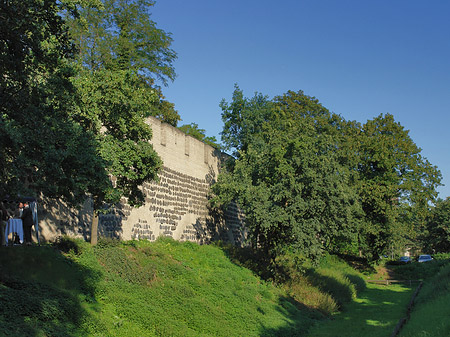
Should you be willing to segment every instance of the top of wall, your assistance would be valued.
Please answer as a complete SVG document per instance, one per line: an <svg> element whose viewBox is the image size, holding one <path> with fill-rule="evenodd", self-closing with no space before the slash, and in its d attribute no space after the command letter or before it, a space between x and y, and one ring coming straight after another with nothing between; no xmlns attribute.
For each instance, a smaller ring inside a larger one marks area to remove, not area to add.
<svg viewBox="0 0 450 337"><path fill-rule="evenodd" d="M148 117L145 122L152 128L153 134L151 143L156 151L163 161L164 166L184 174L200 179L217 179L222 153L211 146L191 136L187 135L177 128L162 122L154 117Z"/></svg>

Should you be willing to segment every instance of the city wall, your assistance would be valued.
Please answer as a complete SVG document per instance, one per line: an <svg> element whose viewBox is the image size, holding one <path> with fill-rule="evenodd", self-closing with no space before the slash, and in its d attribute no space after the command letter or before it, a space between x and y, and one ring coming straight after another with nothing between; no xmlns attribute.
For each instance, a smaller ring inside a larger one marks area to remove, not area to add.
<svg viewBox="0 0 450 337"><path fill-rule="evenodd" d="M108 214L99 215L98 237L108 237L124 240L137 239L156 240L160 235L169 236L177 240L207 243L211 240L220 239L241 245L245 240L244 216L235 204L231 204L226 211L220 215L209 208L210 186L216 181L221 164L226 155L210 146L151 116L146 122L152 127L153 135L151 143L163 162L163 168L159 175L159 182L145 183L142 187L145 197L145 204L137 209L127 204L125 199L119 204L109 210ZM40 238L49 242L62 235L67 235L89 239L92 216L92 201L88 200L80 209L72 209L60 201L42 200L39 205Z"/></svg>

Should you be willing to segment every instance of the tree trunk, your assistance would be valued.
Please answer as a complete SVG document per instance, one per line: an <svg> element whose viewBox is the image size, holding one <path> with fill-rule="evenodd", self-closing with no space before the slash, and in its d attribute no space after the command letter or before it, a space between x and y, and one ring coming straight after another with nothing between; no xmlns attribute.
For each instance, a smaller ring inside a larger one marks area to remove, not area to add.
<svg viewBox="0 0 450 337"><path fill-rule="evenodd" d="M97 211L94 210L92 219L91 228L91 245L95 245L97 244L98 236L98 215Z"/></svg>

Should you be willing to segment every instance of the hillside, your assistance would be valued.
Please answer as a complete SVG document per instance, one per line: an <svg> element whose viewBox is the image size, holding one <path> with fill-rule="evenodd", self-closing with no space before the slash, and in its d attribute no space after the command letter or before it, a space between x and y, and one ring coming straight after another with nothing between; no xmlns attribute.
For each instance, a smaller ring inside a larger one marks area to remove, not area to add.
<svg viewBox="0 0 450 337"><path fill-rule="evenodd" d="M154 244L147 241L113 242L100 242L95 248L84 242L65 239L53 246L29 247L2 247L0 257L0 335L5 336L302 336L318 320L324 317L319 311L307 307L292 299L287 293L260 279L249 270L232 263L221 248L214 246L201 246L188 242L182 243L167 239L157 240Z"/></svg>
<svg viewBox="0 0 450 337"><path fill-rule="evenodd" d="M448 318L450 310L450 264L446 263L436 275L427 281L418 296L413 309L409 320L399 335L401 337L420 337L424 336L443 337L450 336L450 322Z"/></svg>
<svg viewBox="0 0 450 337"><path fill-rule="evenodd" d="M289 259L283 263L289 276L279 287L263 280L242 264L250 265L249 261L239 261L236 248L180 242L167 238L159 238L156 242L142 241L101 241L94 247L83 241L64 238L55 243L42 246L24 246L0 247L0 336L268 336L303 336L314 335L333 336L337 329L348 333L373 330L374 336L382 336L390 332L398 319L402 316L410 297L408 290L400 287L367 286L364 280L369 275L362 275L336 256L324 256L318 265L307 267L301 273L290 268ZM395 267L395 273L405 279L427 279L401 336L424 336L429 333L434 336L448 336L449 328L447 322L450 266L445 256L429 264L413 264ZM383 329L367 323L366 315L374 322L375 316L380 322L385 321Z"/></svg>

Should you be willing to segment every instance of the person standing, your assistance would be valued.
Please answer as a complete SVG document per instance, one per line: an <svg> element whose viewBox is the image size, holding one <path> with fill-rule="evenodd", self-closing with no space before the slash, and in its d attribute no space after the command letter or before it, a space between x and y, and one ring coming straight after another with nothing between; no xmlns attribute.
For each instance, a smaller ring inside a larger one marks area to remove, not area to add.
<svg viewBox="0 0 450 337"><path fill-rule="evenodd" d="M14 218L21 218L22 216L23 208L24 206L22 202L19 202L18 206L19 207L14 210Z"/></svg>
<svg viewBox="0 0 450 337"><path fill-rule="evenodd" d="M9 219L9 213L6 208L3 201L1 202L0 203L0 245L4 246L5 244L6 246L6 240L5 233L8 217Z"/></svg>
<svg viewBox="0 0 450 337"><path fill-rule="evenodd" d="M25 202L21 217L23 225L24 238L24 242L27 246L32 244L31 233L31 229L33 225L33 220L32 211L30 207L29 206L28 202Z"/></svg>

